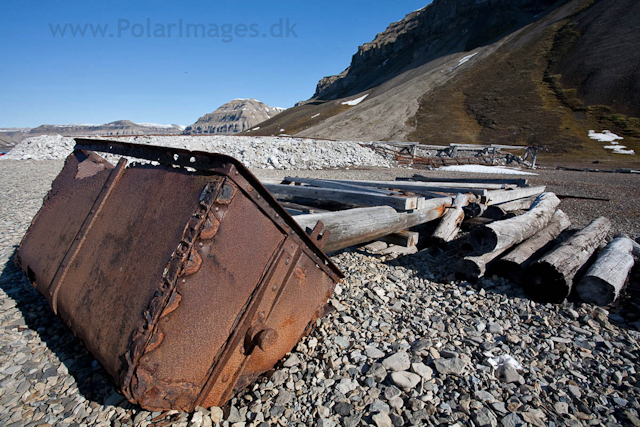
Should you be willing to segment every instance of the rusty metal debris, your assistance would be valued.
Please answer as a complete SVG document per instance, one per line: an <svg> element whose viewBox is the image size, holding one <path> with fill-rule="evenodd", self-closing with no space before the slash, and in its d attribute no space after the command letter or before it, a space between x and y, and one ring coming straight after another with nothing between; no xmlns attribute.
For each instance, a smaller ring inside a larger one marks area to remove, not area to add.
<svg viewBox="0 0 640 427"><path fill-rule="evenodd" d="M59 315L104 367L126 398L148 410L178 409L190 411L199 406L223 405L236 391L251 383L262 373L272 368L310 329L325 311L325 305L342 274L321 249L328 236L320 225L308 236L260 183L241 163L227 156L119 142L77 139L76 150L70 155L18 249L16 261L38 291L47 298L54 312ZM150 160L155 164L130 164L123 157L115 167L94 152L105 152Z"/></svg>

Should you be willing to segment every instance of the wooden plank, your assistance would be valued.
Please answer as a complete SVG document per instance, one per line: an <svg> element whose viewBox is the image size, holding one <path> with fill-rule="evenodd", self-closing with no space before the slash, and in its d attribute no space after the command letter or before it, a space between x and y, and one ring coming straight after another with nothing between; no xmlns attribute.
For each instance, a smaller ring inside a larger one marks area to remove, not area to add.
<svg viewBox="0 0 640 427"><path fill-rule="evenodd" d="M352 180L336 180L339 182L363 186L378 188L398 189L419 194L424 191L429 192L460 193L471 193L478 196L485 196L489 193L485 188L469 188L464 185L458 186L436 185L414 182L414 183L398 181L374 181Z"/></svg>
<svg viewBox="0 0 640 427"><path fill-rule="evenodd" d="M393 195L398 193L388 190L380 189L369 187L347 184L333 180L323 180L307 178L289 177L284 177L283 184L288 182L293 183L298 183L307 184L315 187L356 191L362 191L375 194Z"/></svg>
<svg viewBox="0 0 640 427"><path fill-rule="evenodd" d="M315 207L309 206L287 201L278 201L285 209L298 211L307 214L327 212L329 211L327 210Z"/></svg>
<svg viewBox="0 0 640 427"><path fill-rule="evenodd" d="M470 242L476 252L481 254L495 251L502 248L508 248L521 242L529 238L546 226L550 220L561 201L552 193L542 193L536 200L528 211L521 215L501 221L494 222L485 226L479 227L473 230L470 235Z"/></svg>
<svg viewBox="0 0 640 427"><path fill-rule="evenodd" d="M429 177L425 175L414 174L412 179L415 181L427 182L431 183L435 182L440 183L440 182L461 183L477 183L500 184L512 184L520 187L524 187L528 185L528 179L490 178L445 178ZM402 181L404 179L398 179Z"/></svg>
<svg viewBox="0 0 640 427"><path fill-rule="evenodd" d="M277 184L265 184L265 187L277 198L280 196L290 196L317 199L348 203L352 203L370 206L380 206L385 205L401 210L409 210L416 209L418 205L418 197L406 197L379 195L366 192L312 187L308 186L297 186Z"/></svg>
<svg viewBox="0 0 640 427"><path fill-rule="evenodd" d="M577 291L580 298L586 302L601 306L605 306L614 302L618 297L635 262L633 253L638 251L638 244L626 236L620 236L607 245L594 264L580 281L577 286Z"/></svg>
<svg viewBox="0 0 640 427"><path fill-rule="evenodd" d="M546 190L546 186L537 186L535 187L520 188L511 190L496 190L487 192L481 200L482 203L488 205L498 204L533 196L537 196Z"/></svg>
<svg viewBox="0 0 640 427"><path fill-rule="evenodd" d="M611 228L611 223L606 217L599 217L582 230L575 234L531 265L525 272L525 291L535 300L541 302L561 303L566 299L572 290L574 278L581 267L585 265L591 256L606 238Z"/></svg>

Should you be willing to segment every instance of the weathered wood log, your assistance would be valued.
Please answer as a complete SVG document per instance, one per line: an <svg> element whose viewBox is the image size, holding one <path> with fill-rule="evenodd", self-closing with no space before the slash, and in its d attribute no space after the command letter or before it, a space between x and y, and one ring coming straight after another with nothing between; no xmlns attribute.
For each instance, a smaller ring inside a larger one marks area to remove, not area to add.
<svg viewBox="0 0 640 427"><path fill-rule="evenodd" d="M493 269L497 275L508 278L515 282L522 280L524 270L534 261L538 258L536 254L561 234L566 229L571 225L571 222L565 213L558 209L552 217L546 227L539 231L533 236L521 243L505 256L495 262Z"/></svg>
<svg viewBox="0 0 640 427"><path fill-rule="evenodd" d="M474 218L482 216L486 210L486 206L482 204L473 202L464 207L463 209L465 213L465 218Z"/></svg>
<svg viewBox="0 0 640 427"><path fill-rule="evenodd" d="M423 208L414 210L410 212L399 212L388 206L384 206L368 208L359 208L342 211L297 216L293 218L304 228L313 229L319 220L323 222L325 230L331 231L323 250L328 253L358 244L374 240L387 235L399 232L441 217L452 201L447 197L427 200Z"/></svg>
<svg viewBox="0 0 640 427"><path fill-rule="evenodd" d="M606 217L600 217L592 222L586 227L556 247L530 266L525 273L525 290L536 301L545 302L560 303L565 300L572 290L574 278L582 266L586 264L590 257L606 238L611 228L611 222Z"/></svg>
<svg viewBox="0 0 640 427"><path fill-rule="evenodd" d="M613 240L605 249L577 285L576 289L580 298L586 302L601 306L605 306L614 302L618 297L635 262L633 254L635 242L626 236L621 236ZM635 252L640 252L637 247Z"/></svg>
<svg viewBox="0 0 640 427"><path fill-rule="evenodd" d="M463 208L469 203L469 197L464 194L458 194L454 199L450 209L442 216L441 220L433 234L432 237L437 243L446 243L454 240L460 230L460 226L465 216Z"/></svg>
<svg viewBox="0 0 640 427"><path fill-rule="evenodd" d="M331 201L355 203L368 206L385 205L401 210L409 210L416 209L418 204L418 197L403 197L372 194L367 192L313 187L309 186L281 185L277 184L263 184L276 198L283 196L289 196L327 200Z"/></svg>
<svg viewBox="0 0 640 427"><path fill-rule="evenodd" d="M507 248L503 248L495 251L476 256L467 256L460 260L454 267L454 272L456 277L470 281L474 281L479 278L484 276L486 272L488 264L509 249Z"/></svg>
<svg viewBox="0 0 640 427"><path fill-rule="evenodd" d="M538 196L527 212L521 215L506 220L494 222L485 226L479 227L472 231L470 238L470 242L476 252L481 254L495 251L504 248L508 248L525 240L532 236L546 226L560 203L560 200L552 193L544 193Z"/></svg>
<svg viewBox="0 0 640 427"><path fill-rule="evenodd" d="M510 212L521 210L528 210L533 202L535 201L536 197L529 197L502 203L488 206L485 211L484 216L490 218L494 219L499 220L503 218Z"/></svg>
<svg viewBox="0 0 640 427"><path fill-rule="evenodd" d="M499 204L519 199L537 196L545 191L545 187L543 186L520 188L512 190L499 190L489 191L481 198L481 202L487 205Z"/></svg>

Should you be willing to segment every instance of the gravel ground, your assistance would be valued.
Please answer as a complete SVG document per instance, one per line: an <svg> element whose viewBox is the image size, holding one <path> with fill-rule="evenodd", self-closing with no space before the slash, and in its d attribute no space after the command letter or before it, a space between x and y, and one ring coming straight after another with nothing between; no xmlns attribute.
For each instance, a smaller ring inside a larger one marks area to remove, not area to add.
<svg viewBox="0 0 640 427"><path fill-rule="evenodd" d="M345 251L332 257L347 276L330 302L337 310L318 322L317 328L273 371L237 397L225 408L203 408L194 414L147 412L129 404L113 388L102 368L52 313L44 300L12 264L12 255L63 161L3 161L0 171L0 212L2 220L0 255L4 267L0 279L0 425L23 426L119 426L123 425L236 426L299 425L340 426L459 425L481 426L640 425L640 389L638 324L603 309L584 304L540 305L525 298L520 290L499 279L483 279L476 285L448 281L448 264L436 261L426 252L402 258L370 254L360 249ZM602 214L619 212L622 206L637 217L638 207L618 204L618 192L623 200L637 190L637 176L542 171L534 181L545 180L558 194L603 195L601 188L611 182L605 194L613 200L584 209L563 201L563 207L578 225ZM377 170L298 172L307 176L387 179L414 174L414 170ZM610 215L616 225L638 233L635 225ZM261 175L276 177L276 171L260 171Z"/></svg>

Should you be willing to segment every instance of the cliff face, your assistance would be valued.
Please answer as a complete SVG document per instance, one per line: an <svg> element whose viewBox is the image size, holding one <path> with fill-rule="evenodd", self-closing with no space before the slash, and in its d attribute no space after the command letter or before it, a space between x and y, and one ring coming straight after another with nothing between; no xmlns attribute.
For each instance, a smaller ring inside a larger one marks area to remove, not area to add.
<svg viewBox="0 0 640 427"><path fill-rule="evenodd" d="M280 113L285 109L277 107L271 107L266 104L254 99L237 99L223 105L213 112L199 118L197 122L184 130L184 134L231 134L249 130L261 123Z"/></svg>
<svg viewBox="0 0 640 427"><path fill-rule="evenodd" d="M539 14L547 10L557 0L434 0L431 4L406 16L403 20L393 23L372 41L359 47L349 67L339 75L326 77L318 83L313 99L329 100L352 95L378 85L409 69L420 65L447 54L472 50L478 47L492 42L504 35L529 23Z"/></svg>

